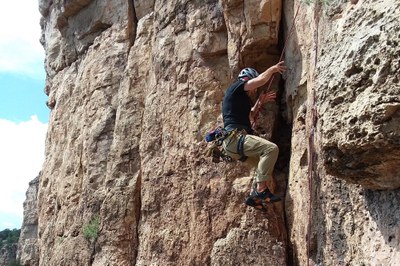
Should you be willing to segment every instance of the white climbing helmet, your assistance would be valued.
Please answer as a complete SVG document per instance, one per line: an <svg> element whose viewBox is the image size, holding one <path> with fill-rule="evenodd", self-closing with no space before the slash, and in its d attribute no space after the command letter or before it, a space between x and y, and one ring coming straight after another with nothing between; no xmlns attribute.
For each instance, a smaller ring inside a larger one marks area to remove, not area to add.
<svg viewBox="0 0 400 266"><path fill-rule="evenodd" d="M238 76L239 79L245 77L249 77L247 78L252 79L258 76L259 74L255 69L251 68L245 68L241 70Z"/></svg>

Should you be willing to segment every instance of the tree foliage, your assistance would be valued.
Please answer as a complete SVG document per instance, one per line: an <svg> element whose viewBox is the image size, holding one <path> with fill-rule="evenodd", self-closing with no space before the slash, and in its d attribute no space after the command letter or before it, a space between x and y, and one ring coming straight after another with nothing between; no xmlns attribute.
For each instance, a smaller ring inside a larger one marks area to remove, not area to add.
<svg viewBox="0 0 400 266"><path fill-rule="evenodd" d="M15 244L18 242L20 234L21 229L15 229L9 230L11 229L6 229L2 231L0 231L0 249L7 245L10 245Z"/></svg>

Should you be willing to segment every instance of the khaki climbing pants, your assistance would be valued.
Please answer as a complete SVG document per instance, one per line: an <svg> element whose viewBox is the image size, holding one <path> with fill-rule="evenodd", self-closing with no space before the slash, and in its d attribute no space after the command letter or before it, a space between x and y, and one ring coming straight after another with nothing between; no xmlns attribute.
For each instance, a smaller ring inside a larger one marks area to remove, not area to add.
<svg viewBox="0 0 400 266"><path fill-rule="evenodd" d="M256 168L256 173L254 177L254 182L263 182L272 177L273 170L279 154L279 150L277 145L267 140L257 136L245 134L243 149L244 155L248 157L245 162L252 166ZM231 157L235 159L239 159L240 157L238 150L238 143L240 136L243 134L238 132L233 132L230 136L223 141L223 147L226 153Z"/></svg>

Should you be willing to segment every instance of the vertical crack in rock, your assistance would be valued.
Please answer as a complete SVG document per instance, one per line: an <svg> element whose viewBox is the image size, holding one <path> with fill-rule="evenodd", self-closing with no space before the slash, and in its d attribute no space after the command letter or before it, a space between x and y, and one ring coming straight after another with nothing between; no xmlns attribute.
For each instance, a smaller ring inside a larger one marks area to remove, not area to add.
<svg viewBox="0 0 400 266"><path fill-rule="evenodd" d="M135 5L135 1L133 0L128 0L129 11L128 16L128 23L127 28L128 26L128 31L130 46L130 50L135 43L137 36L138 19L137 17ZM128 52L129 55L129 51Z"/></svg>
<svg viewBox="0 0 400 266"><path fill-rule="evenodd" d="M131 261L135 263L133 264L136 265L137 258L140 247L141 246L139 237L141 228L140 226L141 216L142 196L141 198L142 184L142 171L140 170L138 174L138 178L136 184L134 192L134 196L136 197L135 203L138 204L135 206L136 210L135 214L136 222L135 227L136 225L135 232L135 237L134 242L135 240L136 245L132 245L133 250L132 254L132 258ZM142 164L141 162L138 163Z"/></svg>
<svg viewBox="0 0 400 266"><path fill-rule="evenodd" d="M290 111L285 99L286 93L285 83L281 78L277 84L277 98L276 102L278 102L276 118L272 135L272 141L278 145L279 149L279 156L275 166L275 175L277 186L277 192L281 195L284 200L288 186L289 170L291 155L291 148L292 128L293 124L286 120L288 119L287 113ZM283 204L283 213L282 226L285 228L286 252L288 266L293 259L293 248L288 236L289 227L288 226L286 210L286 204ZM280 28L278 38L278 47L279 51L283 50L285 38L285 32L289 29L284 27L283 21L280 21ZM282 13L282 18L285 16Z"/></svg>

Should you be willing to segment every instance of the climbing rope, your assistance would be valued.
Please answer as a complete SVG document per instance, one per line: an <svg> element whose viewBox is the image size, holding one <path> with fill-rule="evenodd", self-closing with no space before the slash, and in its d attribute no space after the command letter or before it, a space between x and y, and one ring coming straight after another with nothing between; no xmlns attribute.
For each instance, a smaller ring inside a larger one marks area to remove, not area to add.
<svg viewBox="0 0 400 266"><path fill-rule="evenodd" d="M274 79L274 76L272 76L268 83L268 86L265 92L261 93L261 94L255 105L255 109L254 118L252 124L252 128L254 128L254 126L258 118L261 106L260 102L260 98L262 98L262 95L269 91L271 86ZM294 28L296 19L299 12L300 6L300 4L299 4L292 23L289 33L286 38L284 44L279 60L279 62L281 62L283 58L287 45L289 39L293 33Z"/></svg>

